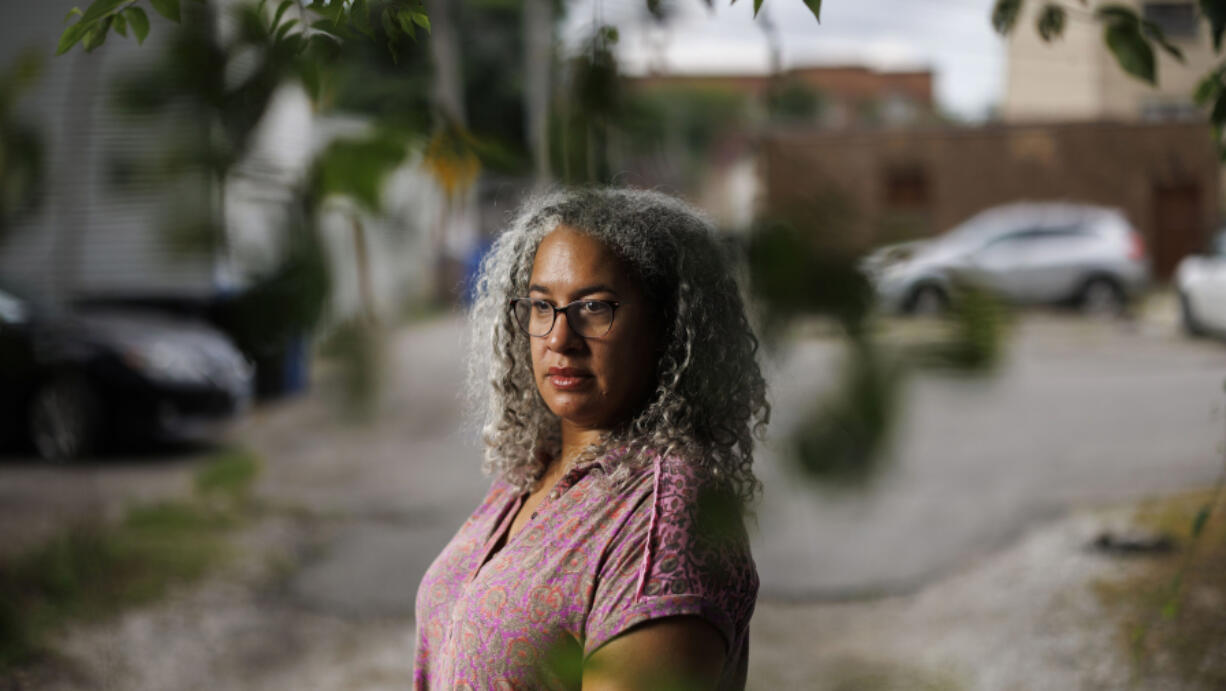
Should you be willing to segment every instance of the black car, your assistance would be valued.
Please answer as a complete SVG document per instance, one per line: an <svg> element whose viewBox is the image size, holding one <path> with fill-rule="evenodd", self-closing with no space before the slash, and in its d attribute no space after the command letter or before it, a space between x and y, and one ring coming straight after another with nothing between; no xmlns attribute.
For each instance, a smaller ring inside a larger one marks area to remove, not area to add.
<svg viewBox="0 0 1226 691"><path fill-rule="evenodd" d="M203 439L215 433L219 425L242 413L251 401L252 367L225 336L203 323L140 310L41 310L7 292L0 291L0 442L31 445L41 457L51 460L66 460L86 455L112 445L151 440Z"/></svg>

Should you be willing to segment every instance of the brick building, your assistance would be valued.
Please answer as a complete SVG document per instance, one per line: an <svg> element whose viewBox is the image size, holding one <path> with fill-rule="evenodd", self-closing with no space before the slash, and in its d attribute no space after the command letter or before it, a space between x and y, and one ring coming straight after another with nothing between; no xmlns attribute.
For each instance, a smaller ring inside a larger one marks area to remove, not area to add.
<svg viewBox="0 0 1226 691"><path fill-rule="evenodd" d="M1203 247L1218 214L1219 164L1205 123L1068 123L1044 125L1001 125L978 128L936 128L878 132L776 132L765 139L760 161L765 212L789 217L804 227L818 204L830 204L833 194L848 211L846 223L828 237L830 242L855 249L941 233L984 208L1020 200L1065 200L1121 207L1148 241L1157 277L1166 277L1180 258Z"/></svg>
<svg viewBox="0 0 1226 691"><path fill-rule="evenodd" d="M776 84L800 84L810 88L820 95L824 105L818 123L835 129L865 124L871 119L875 124L908 125L929 121L937 116L933 90L933 73L929 70L905 71L877 71L861 66L813 66L785 70L774 78ZM670 88L718 89L742 93L756 101L762 101L773 81L770 75L740 74L658 74L631 78L632 88L646 90Z"/></svg>

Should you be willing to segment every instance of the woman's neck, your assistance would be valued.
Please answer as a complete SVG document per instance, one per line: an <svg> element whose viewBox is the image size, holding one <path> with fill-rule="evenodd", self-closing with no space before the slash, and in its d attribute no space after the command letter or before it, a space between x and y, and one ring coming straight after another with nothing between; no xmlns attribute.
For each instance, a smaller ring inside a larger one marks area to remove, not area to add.
<svg viewBox="0 0 1226 691"><path fill-rule="evenodd" d="M563 420L561 431L561 446L559 456L555 459L549 470L561 470L568 467L584 449L599 442L605 431L600 429L578 428L568 424Z"/></svg>

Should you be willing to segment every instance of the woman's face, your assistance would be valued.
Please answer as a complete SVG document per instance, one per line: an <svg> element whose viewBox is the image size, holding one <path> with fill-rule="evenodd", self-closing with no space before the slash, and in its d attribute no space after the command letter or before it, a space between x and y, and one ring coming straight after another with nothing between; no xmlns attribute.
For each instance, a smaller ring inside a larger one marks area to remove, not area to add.
<svg viewBox="0 0 1226 691"><path fill-rule="evenodd" d="M562 307L579 300L601 300L618 302L609 331L601 336L583 336L576 332L565 313L558 313L551 331L544 337L530 337L534 377L539 391L549 409L576 430L607 430L635 413L655 384L656 326L641 288L629 268L598 239L561 225L542 239L535 257L527 296Z"/></svg>

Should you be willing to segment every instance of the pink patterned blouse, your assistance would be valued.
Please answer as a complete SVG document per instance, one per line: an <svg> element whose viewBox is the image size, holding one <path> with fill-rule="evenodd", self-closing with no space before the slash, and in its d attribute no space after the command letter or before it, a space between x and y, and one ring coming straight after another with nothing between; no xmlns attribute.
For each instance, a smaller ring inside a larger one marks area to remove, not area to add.
<svg viewBox="0 0 1226 691"><path fill-rule="evenodd" d="M500 479L425 574L416 597L417 647L414 676L416 689L579 689L581 662L608 641L641 622L674 615L698 615L716 627L727 645L720 689L744 688L748 653L748 626L758 591L758 578L740 515L722 511L689 466L676 458L659 458L613 496L595 483L606 464L618 462L616 453L575 468L562 479L526 525L495 552L526 496Z"/></svg>

